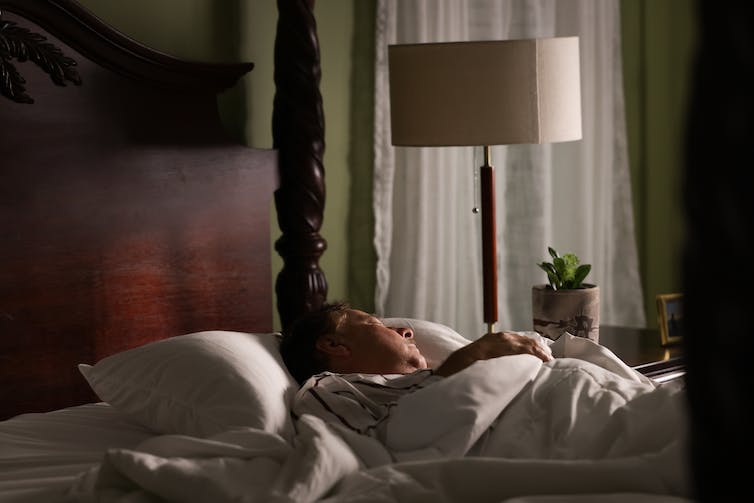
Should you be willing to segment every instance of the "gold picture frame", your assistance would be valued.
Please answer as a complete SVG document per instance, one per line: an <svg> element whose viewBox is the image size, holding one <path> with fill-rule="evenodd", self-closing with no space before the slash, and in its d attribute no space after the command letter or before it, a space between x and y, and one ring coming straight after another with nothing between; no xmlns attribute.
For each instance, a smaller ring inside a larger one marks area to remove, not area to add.
<svg viewBox="0 0 754 503"><path fill-rule="evenodd" d="M674 293L670 294L661 294L656 296L659 328L662 346L666 346L680 343L683 338L683 294L679 293Z"/></svg>

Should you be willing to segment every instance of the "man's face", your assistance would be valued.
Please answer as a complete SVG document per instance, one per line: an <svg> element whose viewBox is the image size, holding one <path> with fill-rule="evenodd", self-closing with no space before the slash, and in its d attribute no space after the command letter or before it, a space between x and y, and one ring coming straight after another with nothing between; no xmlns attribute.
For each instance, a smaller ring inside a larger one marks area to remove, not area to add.
<svg viewBox="0 0 754 503"><path fill-rule="evenodd" d="M362 373L385 374L410 373L427 367L426 360L414 343L413 332L406 328L388 328L377 318L359 310L349 309L336 330L336 334L348 351L347 357L340 361L341 368L334 371L344 373Z"/></svg>

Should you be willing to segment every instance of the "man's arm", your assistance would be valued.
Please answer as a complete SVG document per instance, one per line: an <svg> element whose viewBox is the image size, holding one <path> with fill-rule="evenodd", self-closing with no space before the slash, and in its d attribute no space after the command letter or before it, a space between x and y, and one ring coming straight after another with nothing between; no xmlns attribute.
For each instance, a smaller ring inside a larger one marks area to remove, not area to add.
<svg viewBox="0 0 754 503"><path fill-rule="evenodd" d="M448 358L435 370L435 374L446 377L463 370L476 361L504 356L520 354L531 354L546 362L552 360L550 353L534 339L521 335L508 332L497 332L487 334L450 354Z"/></svg>

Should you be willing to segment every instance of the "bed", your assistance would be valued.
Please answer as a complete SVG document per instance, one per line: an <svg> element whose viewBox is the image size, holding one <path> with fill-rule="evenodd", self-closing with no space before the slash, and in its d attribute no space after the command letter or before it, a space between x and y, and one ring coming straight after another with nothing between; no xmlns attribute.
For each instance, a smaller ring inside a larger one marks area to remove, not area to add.
<svg viewBox="0 0 754 503"><path fill-rule="evenodd" d="M319 90L319 55L312 1L280 0L275 55L274 149L255 150L232 141L219 120L216 98L243 77L254 79L252 63L210 64L185 61L156 52L115 31L72 0L0 0L2 75L0 161L0 501L10 501L458 501L638 501L685 501L687 494L635 460L558 461L447 456L413 446L411 456L370 464L353 446L316 418L293 419L288 406L299 388L281 362L272 314L276 308L283 326L326 301L328 284L317 262L327 246L320 234L324 204L324 121ZM413 327L424 352L435 362L467 342L448 328L425 320L392 320ZM576 340L570 349L642 385L654 385L602 348ZM270 222L273 198L282 235L273 245L285 263L272 288Z"/></svg>

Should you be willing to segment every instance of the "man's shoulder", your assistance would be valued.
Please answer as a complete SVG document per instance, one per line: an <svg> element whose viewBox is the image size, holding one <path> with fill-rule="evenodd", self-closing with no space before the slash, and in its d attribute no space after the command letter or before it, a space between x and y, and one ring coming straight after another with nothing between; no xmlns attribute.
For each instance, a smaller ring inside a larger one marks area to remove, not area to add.
<svg viewBox="0 0 754 503"><path fill-rule="evenodd" d="M435 375L433 369L421 369L409 374L394 374L336 373L327 371L313 376L305 382L302 388L310 389L317 387L327 387L347 384L356 386L401 388L410 385L421 383L433 377L441 378Z"/></svg>

